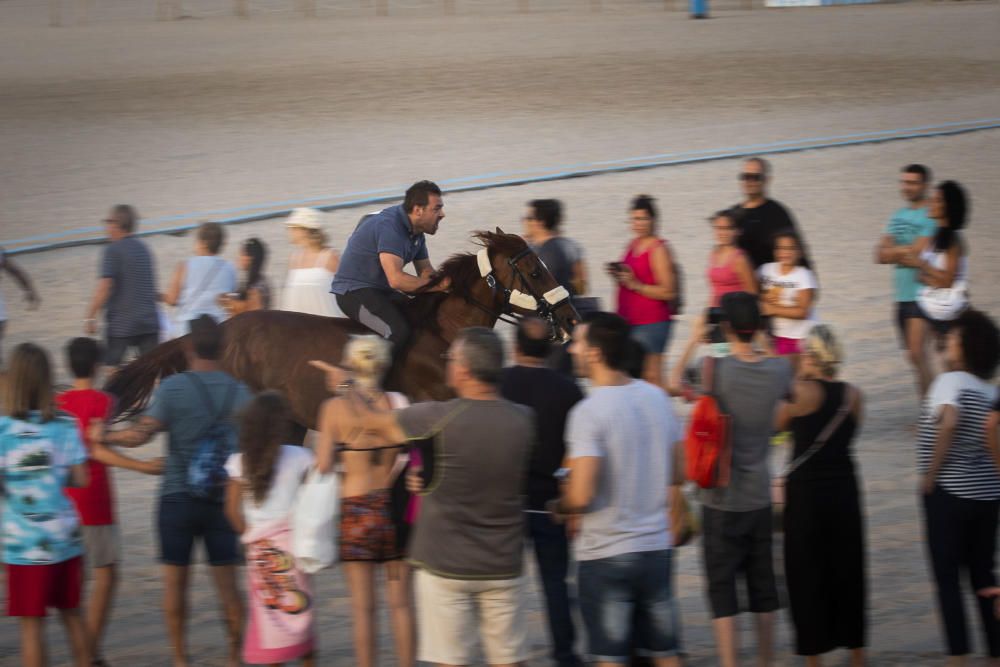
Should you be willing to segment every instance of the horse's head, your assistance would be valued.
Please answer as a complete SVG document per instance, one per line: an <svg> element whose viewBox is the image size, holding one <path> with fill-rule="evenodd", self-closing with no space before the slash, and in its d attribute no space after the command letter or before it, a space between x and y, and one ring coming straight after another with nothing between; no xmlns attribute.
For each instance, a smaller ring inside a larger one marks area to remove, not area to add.
<svg viewBox="0 0 1000 667"><path fill-rule="evenodd" d="M580 317L573 305L568 291L559 285L543 262L520 236L513 234L506 234L498 226L495 232L481 231L474 235L484 247L477 254L477 264L480 276L492 288L494 300L493 306L500 313L538 316L550 322L556 335L569 336Z"/></svg>

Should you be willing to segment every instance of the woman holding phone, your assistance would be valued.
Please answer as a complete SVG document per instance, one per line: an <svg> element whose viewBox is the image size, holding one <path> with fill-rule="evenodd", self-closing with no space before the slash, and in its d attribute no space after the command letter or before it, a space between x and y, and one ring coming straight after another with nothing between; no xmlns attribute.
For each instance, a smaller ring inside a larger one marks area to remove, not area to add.
<svg viewBox="0 0 1000 667"><path fill-rule="evenodd" d="M609 263L606 268L609 274L618 284L617 312L632 326L632 337L644 346L648 354L644 363L643 379L663 387L663 356L670 339L672 320L670 301L676 297L672 258L666 241L657 236L658 214L654 198L648 195L637 195L630 204L629 222L633 236L621 261Z"/></svg>

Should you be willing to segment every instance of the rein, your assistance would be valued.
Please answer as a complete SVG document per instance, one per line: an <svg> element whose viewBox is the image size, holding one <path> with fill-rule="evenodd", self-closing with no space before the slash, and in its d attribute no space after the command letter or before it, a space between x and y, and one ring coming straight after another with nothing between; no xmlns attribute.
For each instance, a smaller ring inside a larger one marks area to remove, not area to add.
<svg viewBox="0 0 1000 667"><path fill-rule="evenodd" d="M497 279L489 254L489 249L485 247L477 252L477 264L481 275L494 293L501 292L504 298L504 307L499 313L470 297L472 304L499 320L511 324L517 324L521 316L515 312L514 308L531 311L539 317L548 321L553 326L553 340L557 337L556 332L560 330L553 311L571 299L569 292L562 286L557 286L540 296L525 277L518 265L521 260L534 253L527 247L506 261L515 275L515 283L518 279L521 285L527 289L528 293L504 285Z"/></svg>

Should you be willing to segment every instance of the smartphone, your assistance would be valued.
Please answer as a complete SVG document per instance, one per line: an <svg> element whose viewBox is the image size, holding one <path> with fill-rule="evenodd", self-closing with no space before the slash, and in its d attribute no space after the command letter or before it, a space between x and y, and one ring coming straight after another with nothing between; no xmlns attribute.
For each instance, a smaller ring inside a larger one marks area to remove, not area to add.
<svg viewBox="0 0 1000 667"><path fill-rule="evenodd" d="M606 265L607 271L615 273L620 272L624 270L625 264L621 262L608 262Z"/></svg>

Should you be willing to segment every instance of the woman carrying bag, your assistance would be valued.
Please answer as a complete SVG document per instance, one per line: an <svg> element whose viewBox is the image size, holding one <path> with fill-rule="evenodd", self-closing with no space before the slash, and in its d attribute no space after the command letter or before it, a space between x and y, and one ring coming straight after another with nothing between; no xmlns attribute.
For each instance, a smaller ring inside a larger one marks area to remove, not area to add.
<svg viewBox="0 0 1000 667"><path fill-rule="evenodd" d="M253 399L244 412L240 430L240 453L232 454L225 467L230 477L227 489L225 513L235 531L240 534L245 549L248 604L247 623L243 646L243 661L249 664L277 664L299 659L308 667L315 664L314 644L313 598L309 579L297 564L294 553L292 524L299 493L307 473L314 465L311 450L287 444L290 409L284 397L276 392L264 392Z"/></svg>
<svg viewBox="0 0 1000 667"><path fill-rule="evenodd" d="M784 476L784 523L785 569L793 624L796 632L796 653L805 656L808 667L820 667L822 654L839 647L850 649L852 667L865 665L866 623L866 583L861 492L851 447L861 423L863 399L858 388L836 379L843 359L842 349L828 325L816 324L804 341L799 374L793 389L793 400L782 404L778 412L778 429L790 429L794 436L794 451Z"/></svg>

